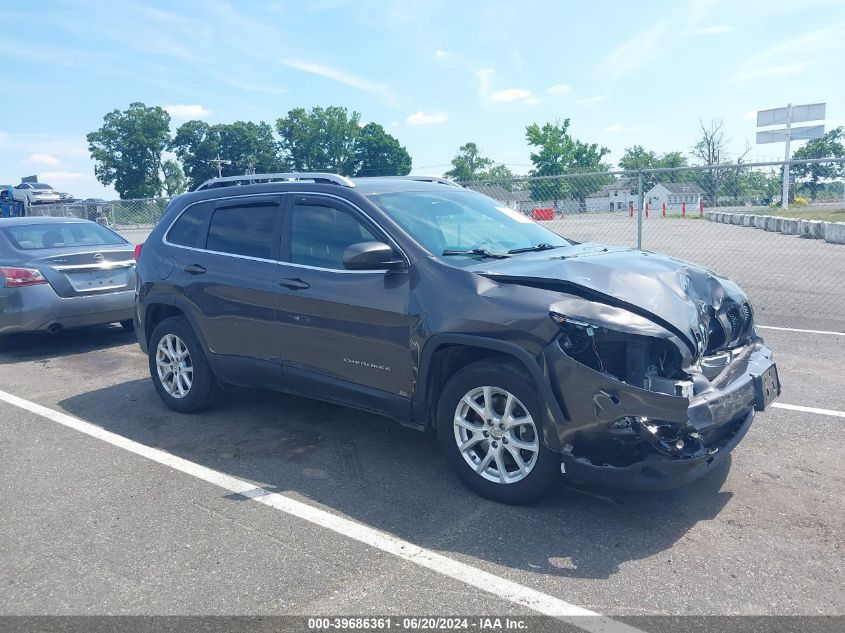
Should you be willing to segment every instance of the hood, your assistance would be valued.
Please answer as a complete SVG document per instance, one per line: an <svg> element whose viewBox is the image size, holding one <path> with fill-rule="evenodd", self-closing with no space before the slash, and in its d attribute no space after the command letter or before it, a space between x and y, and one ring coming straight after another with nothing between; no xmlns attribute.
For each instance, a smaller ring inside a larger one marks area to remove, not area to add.
<svg viewBox="0 0 845 633"><path fill-rule="evenodd" d="M722 310L726 302L737 306L746 303L746 297L736 284L702 267L667 256L623 247L594 244L580 244L569 247L534 253L528 253L501 260L483 262L468 269L501 283L509 283L554 290L619 307L649 319L681 337L696 356L708 347L708 338L712 332L711 322ZM726 342L734 338L729 332L723 336Z"/></svg>

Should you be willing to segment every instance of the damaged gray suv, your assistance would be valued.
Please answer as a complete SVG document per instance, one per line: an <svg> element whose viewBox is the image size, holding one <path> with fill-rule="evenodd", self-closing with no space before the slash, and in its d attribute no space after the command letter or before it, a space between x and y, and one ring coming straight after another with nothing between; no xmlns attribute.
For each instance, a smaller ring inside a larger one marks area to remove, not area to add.
<svg viewBox="0 0 845 633"><path fill-rule="evenodd" d="M698 266L665 256L623 247L573 243L492 199L442 180L407 177L348 179L331 174L267 174L217 179L173 200L138 255L134 321L156 390L169 408L188 413L208 406L219 386L234 385L268 388L334 402L389 416L417 429L436 431L448 463L466 484L481 495L507 503L528 503L541 497L559 477L633 489L660 490L679 486L705 474L721 462L745 435L756 412L766 409L781 390L771 352L756 334L752 305L736 284Z"/></svg>

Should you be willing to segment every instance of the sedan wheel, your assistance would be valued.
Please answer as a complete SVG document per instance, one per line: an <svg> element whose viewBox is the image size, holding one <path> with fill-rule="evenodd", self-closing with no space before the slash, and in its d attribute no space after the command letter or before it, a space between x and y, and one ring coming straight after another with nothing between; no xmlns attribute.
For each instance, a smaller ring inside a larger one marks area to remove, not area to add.
<svg viewBox="0 0 845 633"><path fill-rule="evenodd" d="M184 398L190 391L193 381L193 363L188 348L182 340L174 334L166 334L160 341L156 349L155 363L159 380L165 391L171 396L178 399Z"/></svg>
<svg viewBox="0 0 845 633"><path fill-rule="evenodd" d="M484 385L467 392L457 406L454 418L454 439L463 458L476 473L489 481L508 484L520 481L530 474L536 463L539 452L539 441L537 428L531 415L521 401L505 389Z"/></svg>

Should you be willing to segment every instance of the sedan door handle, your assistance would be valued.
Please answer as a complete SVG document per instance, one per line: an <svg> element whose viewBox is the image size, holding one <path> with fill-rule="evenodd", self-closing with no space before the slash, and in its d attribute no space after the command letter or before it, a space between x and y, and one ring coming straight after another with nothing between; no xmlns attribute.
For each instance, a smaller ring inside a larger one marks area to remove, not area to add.
<svg viewBox="0 0 845 633"><path fill-rule="evenodd" d="M297 278L284 278L279 281L279 285L291 289L295 290L306 289L311 285Z"/></svg>
<svg viewBox="0 0 845 633"><path fill-rule="evenodd" d="M206 268L200 265L195 264L184 265L183 270L188 273L194 275L204 274L206 272Z"/></svg>

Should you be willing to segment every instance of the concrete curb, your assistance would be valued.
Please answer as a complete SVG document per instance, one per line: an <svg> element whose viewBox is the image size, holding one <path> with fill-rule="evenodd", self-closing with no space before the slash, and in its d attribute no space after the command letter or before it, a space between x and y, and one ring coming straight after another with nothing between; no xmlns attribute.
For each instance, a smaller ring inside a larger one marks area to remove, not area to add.
<svg viewBox="0 0 845 633"><path fill-rule="evenodd" d="M795 235L810 239L819 239L834 244L845 244L845 222L826 222L756 214L731 213L712 211L705 211L705 219L712 222L755 228L771 232L779 232L786 235Z"/></svg>

